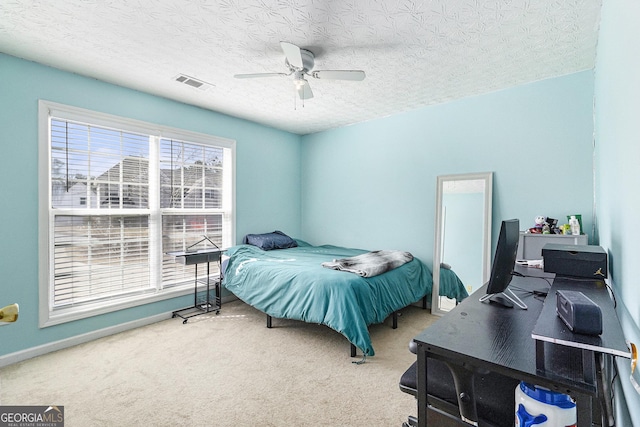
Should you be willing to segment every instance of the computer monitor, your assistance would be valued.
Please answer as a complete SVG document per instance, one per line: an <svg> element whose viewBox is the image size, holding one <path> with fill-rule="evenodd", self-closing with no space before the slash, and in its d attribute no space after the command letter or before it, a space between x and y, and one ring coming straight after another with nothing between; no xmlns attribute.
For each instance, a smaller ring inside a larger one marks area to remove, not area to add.
<svg viewBox="0 0 640 427"><path fill-rule="evenodd" d="M519 237L519 219L503 220L501 227L493 262L490 278L487 287L486 295L481 297L479 301L483 302L488 300L506 307L513 307L514 304L523 310L528 308L508 287L511 282L516 259Z"/></svg>

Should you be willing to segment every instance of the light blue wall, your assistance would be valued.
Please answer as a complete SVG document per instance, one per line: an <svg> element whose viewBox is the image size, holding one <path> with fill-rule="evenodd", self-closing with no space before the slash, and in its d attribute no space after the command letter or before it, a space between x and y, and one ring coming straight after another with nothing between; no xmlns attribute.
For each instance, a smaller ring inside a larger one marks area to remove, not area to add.
<svg viewBox="0 0 640 427"><path fill-rule="evenodd" d="M302 158L303 193L302 197L303 237L313 243L329 243L367 248L408 250L430 265L433 253L436 179L437 175L494 171L493 208L493 242L497 239L500 220L519 217L523 229L533 226L536 214L565 219L570 213L582 213L586 233L591 232L593 181L592 167L593 115L593 72L585 71L579 73L429 107L386 118L303 137Z"/></svg>
<svg viewBox="0 0 640 427"><path fill-rule="evenodd" d="M292 134L191 106L105 83L0 54L0 142L2 149L0 160L0 198L2 205L0 209L0 305L16 302L20 304L20 320L12 326L0 328L0 356L99 329L173 310L189 305L191 297L179 298L43 329L38 329L38 170L38 100L42 99L178 128L230 138L237 140L236 175L236 198L237 239L250 232L281 230L292 235L300 235L300 137Z"/></svg>
<svg viewBox="0 0 640 427"><path fill-rule="evenodd" d="M638 224L640 213L640 35L640 3L636 0L612 0L603 2L595 73L596 161L596 207L598 220L599 242L609 253L611 283L617 295L619 315L628 340L640 346L640 290L638 268L640 257L640 228ZM640 425L640 396L633 390L629 377L629 361L621 361L619 378L631 416L617 425Z"/></svg>

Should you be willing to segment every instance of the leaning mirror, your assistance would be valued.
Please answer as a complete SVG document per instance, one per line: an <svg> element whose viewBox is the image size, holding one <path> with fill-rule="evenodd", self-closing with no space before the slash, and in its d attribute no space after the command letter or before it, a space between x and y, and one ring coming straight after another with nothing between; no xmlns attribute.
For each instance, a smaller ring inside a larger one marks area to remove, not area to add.
<svg viewBox="0 0 640 427"><path fill-rule="evenodd" d="M441 288L443 295L448 288L455 289L460 280L470 295L488 280L490 272L491 221L492 203L492 172L437 176L435 243L434 248L432 305L431 310L433 314L442 315L454 307L456 303L461 301L466 295L459 295L457 299L451 299L440 295Z"/></svg>

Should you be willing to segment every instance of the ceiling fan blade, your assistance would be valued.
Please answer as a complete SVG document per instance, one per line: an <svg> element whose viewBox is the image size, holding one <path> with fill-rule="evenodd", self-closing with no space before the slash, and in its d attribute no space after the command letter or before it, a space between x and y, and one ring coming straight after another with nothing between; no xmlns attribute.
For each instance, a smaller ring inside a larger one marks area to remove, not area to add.
<svg viewBox="0 0 640 427"><path fill-rule="evenodd" d="M343 80L360 81L364 80L365 76L365 72L360 70L320 70L311 72L312 77L319 79L328 79Z"/></svg>
<svg viewBox="0 0 640 427"><path fill-rule="evenodd" d="M281 41L280 44L289 64L294 67L301 69L304 67L303 62L302 56L299 47L293 44L287 42Z"/></svg>
<svg viewBox="0 0 640 427"><path fill-rule="evenodd" d="M296 84L296 89L300 98L304 100L307 99L313 98L313 93L310 86L309 82L305 80L305 84Z"/></svg>
<svg viewBox="0 0 640 427"><path fill-rule="evenodd" d="M253 74L235 74L234 77L237 78L243 79L244 78L259 78L266 77L283 76L287 76L291 74L281 73L255 73Z"/></svg>

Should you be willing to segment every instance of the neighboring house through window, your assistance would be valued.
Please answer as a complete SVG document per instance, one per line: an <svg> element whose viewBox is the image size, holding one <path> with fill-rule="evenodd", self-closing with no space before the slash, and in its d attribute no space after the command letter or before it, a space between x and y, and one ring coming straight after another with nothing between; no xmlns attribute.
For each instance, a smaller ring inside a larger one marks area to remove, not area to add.
<svg viewBox="0 0 640 427"><path fill-rule="evenodd" d="M166 252L185 249L207 236L220 247L229 247L234 241L234 170L235 141L41 101L40 106L40 229L42 245L40 251L40 324L46 326L178 296L193 291L194 269L175 262Z"/></svg>

